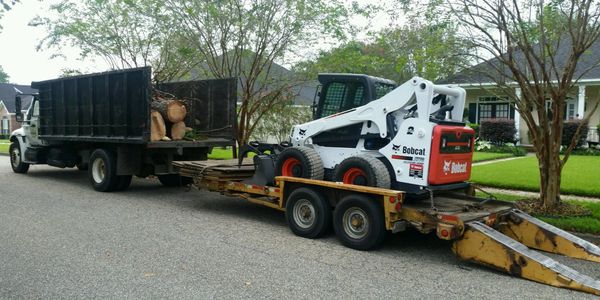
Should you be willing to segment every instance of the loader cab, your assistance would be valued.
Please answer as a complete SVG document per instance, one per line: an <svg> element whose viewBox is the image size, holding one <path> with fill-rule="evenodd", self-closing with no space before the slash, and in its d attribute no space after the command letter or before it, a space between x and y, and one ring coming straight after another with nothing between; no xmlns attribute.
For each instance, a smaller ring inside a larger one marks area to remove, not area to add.
<svg viewBox="0 0 600 300"><path fill-rule="evenodd" d="M398 86L394 81L362 74L328 73L322 73L317 76L322 89L316 93L313 108L313 120L325 117L360 106L364 105L383 96Z"/></svg>

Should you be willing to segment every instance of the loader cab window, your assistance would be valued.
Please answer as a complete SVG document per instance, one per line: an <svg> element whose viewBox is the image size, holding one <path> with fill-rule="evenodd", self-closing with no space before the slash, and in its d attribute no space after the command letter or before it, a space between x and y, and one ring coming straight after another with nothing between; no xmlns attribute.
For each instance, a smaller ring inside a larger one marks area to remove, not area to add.
<svg viewBox="0 0 600 300"><path fill-rule="evenodd" d="M365 90L362 83L348 82L349 83L333 82L325 86L321 94L321 100L320 109L317 110L317 118L321 118L354 108L364 104L365 94Z"/></svg>
<svg viewBox="0 0 600 300"><path fill-rule="evenodd" d="M394 85L382 83L377 82L376 84L375 82L375 91L377 99L378 99L384 96L393 90L396 86Z"/></svg>

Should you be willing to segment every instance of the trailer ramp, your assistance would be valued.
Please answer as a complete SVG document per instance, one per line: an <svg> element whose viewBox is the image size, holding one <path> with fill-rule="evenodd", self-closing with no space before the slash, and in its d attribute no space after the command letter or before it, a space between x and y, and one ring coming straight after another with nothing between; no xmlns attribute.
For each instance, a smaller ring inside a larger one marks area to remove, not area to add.
<svg viewBox="0 0 600 300"><path fill-rule="evenodd" d="M499 226L499 230L508 233L510 237L479 221L467 222L464 235L452 245L452 249L462 259L478 263L504 271L512 275L557 287L567 288L593 294L600 295L600 281L585 275L581 274L573 269L558 262L549 257L531 249L527 246L538 249L571 257L594 261L598 261L600 248L588 242L532 217L518 210L513 210L508 216L505 223Z"/></svg>

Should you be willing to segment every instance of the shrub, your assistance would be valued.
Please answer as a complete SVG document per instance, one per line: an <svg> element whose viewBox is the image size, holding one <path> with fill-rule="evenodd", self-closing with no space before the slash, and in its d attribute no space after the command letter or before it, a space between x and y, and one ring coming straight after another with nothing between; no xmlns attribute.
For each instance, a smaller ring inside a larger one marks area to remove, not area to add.
<svg viewBox="0 0 600 300"><path fill-rule="evenodd" d="M562 138L561 145L565 146L569 146L572 140L575 135L577 129L580 125L582 126L579 138L577 142L576 148L583 146L586 143L587 139L588 128L588 124L582 120L571 120L564 122Z"/></svg>
<svg viewBox="0 0 600 300"><path fill-rule="evenodd" d="M513 121L509 119L487 119L481 121L479 132L480 138L483 140L489 141L497 145L502 145L506 143L514 143L515 139L516 129Z"/></svg>
<svg viewBox="0 0 600 300"><path fill-rule="evenodd" d="M477 139L479 137L479 133L480 125L478 124L471 123L466 125L471 128L475 131L475 133L474 137Z"/></svg>

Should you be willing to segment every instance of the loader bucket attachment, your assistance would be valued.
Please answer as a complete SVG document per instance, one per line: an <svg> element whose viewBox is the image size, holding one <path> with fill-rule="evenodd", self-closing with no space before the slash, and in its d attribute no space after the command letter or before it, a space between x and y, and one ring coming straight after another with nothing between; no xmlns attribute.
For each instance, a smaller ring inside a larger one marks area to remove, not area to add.
<svg viewBox="0 0 600 300"><path fill-rule="evenodd" d="M452 249L462 259L493 267L506 272L512 275L549 285L581 291L593 294L600 295L600 282L588 276L582 274L542 254L528 248L524 245L480 222L476 221L466 224L466 228L463 236L453 244Z"/></svg>
<svg viewBox="0 0 600 300"><path fill-rule="evenodd" d="M570 257L597 262L600 262L600 247L593 244L576 236L537 219L519 210L515 210L509 214L506 224L499 228L499 231L508 236L531 248L538 249L547 252L559 254Z"/></svg>

